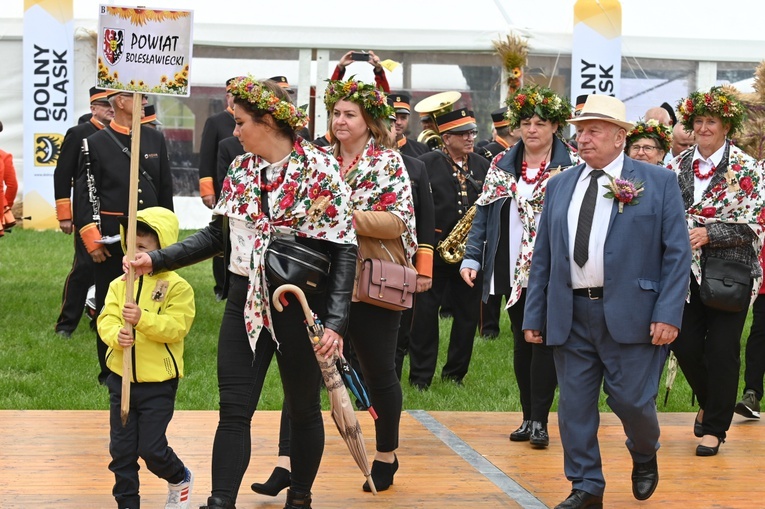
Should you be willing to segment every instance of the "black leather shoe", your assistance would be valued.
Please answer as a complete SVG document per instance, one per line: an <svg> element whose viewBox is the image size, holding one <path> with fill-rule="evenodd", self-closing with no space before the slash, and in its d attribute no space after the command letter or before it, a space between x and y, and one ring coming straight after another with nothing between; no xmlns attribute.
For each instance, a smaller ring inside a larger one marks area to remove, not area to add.
<svg viewBox="0 0 765 509"><path fill-rule="evenodd" d="M255 492L260 494L274 497L280 493L283 489L290 487L291 482L290 471L284 468L276 466L274 469L268 480L264 483L253 483L250 488Z"/></svg>
<svg viewBox="0 0 765 509"><path fill-rule="evenodd" d="M658 469L656 456L650 460L643 463L633 462L632 481L632 488L633 496L638 500L647 500L654 493L659 481Z"/></svg>
<svg viewBox="0 0 765 509"><path fill-rule="evenodd" d="M695 418L693 432L694 430L694 436L699 437L697 438L702 438L704 434L703 425L701 421L699 421L699 415L702 411L700 409Z"/></svg>
<svg viewBox="0 0 765 509"><path fill-rule="evenodd" d="M531 446L537 448L546 448L549 444L549 437L546 424L538 421L531 421L531 431L529 439Z"/></svg>
<svg viewBox="0 0 765 509"><path fill-rule="evenodd" d="M555 506L555 509L583 509L587 508L594 509L603 509L603 497L591 494L582 490L574 489L566 500Z"/></svg>
<svg viewBox="0 0 765 509"><path fill-rule="evenodd" d="M519 428L512 432L509 437L510 441L519 442L525 441L529 441L531 434L531 420L524 420Z"/></svg>
<svg viewBox="0 0 765 509"><path fill-rule="evenodd" d="M387 490L393 483L393 479L394 475L398 469L399 464L396 456L394 455L394 463L387 463L375 460L373 463L371 470L371 474L375 487L378 492ZM363 483L363 491L368 492L372 492L368 482Z"/></svg>
<svg viewBox="0 0 765 509"><path fill-rule="evenodd" d="M293 489L288 489L287 493L287 497L284 509L311 509L311 493L302 493L291 490Z"/></svg>
<svg viewBox="0 0 765 509"><path fill-rule="evenodd" d="M199 505L199 509L235 509L234 504L221 498L217 497L209 497L206 505L200 506Z"/></svg>
<svg viewBox="0 0 765 509"><path fill-rule="evenodd" d="M717 455L720 446L725 440L721 438L716 437L718 441L717 445L713 447L706 446L699 444L696 449L696 456L701 456L705 457Z"/></svg>

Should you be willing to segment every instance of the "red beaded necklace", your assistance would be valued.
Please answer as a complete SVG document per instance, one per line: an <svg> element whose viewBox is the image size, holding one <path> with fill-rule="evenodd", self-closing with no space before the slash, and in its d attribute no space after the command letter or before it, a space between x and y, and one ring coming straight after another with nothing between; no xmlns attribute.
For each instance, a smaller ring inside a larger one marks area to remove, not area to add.
<svg viewBox="0 0 765 509"><path fill-rule="evenodd" d="M338 154L336 158L338 162L341 169L342 170L343 168L350 169L354 167L360 159L361 155L361 153L359 153L347 167L344 164L344 160L342 156Z"/></svg>
<svg viewBox="0 0 765 509"><path fill-rule="evenodd" d="M531 185L536 184L542 177L544 173L546 166L546 161L542 160L539 166L539 171L534 178L527 178L527 173L528 163L524 160L521 166L521 176L524 182Z"/></svg>
<svg viewBox="0 0 765 509"><path fill-rule="evenodd" d="M694 173L697 178L701 180L705 180L711 177L716 171L716 168L713 164L711 171L703 176L699 170L700 162L697 158L693 162L692 166Z"/></svg>
<svg viewBox="0 0 765 509"><path fill-rule="evenodd" d="M260 188L262 191L269 192L273 191L279 187L283 183L284 179L284 173L289 163L289 159L282 167L281 171L277 178L273 182L269 183L264 182L265 179L261 179ZM263 172L263 177L265 174Z"/></svg>

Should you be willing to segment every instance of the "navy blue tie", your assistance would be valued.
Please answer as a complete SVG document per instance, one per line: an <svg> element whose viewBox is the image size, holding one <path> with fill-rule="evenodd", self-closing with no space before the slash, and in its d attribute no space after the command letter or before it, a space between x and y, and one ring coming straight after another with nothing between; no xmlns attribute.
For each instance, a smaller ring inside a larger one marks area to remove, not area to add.
<svg viewBox="0 0 765 509"><path fill-rule="evenodd" d="M582 267L588 260L589 241L597 198L598 186L597 179L605 173L603 170L593 170L590 174L590 181L584 196L579 213L574 248L574 260L579 267Z"/></svg>

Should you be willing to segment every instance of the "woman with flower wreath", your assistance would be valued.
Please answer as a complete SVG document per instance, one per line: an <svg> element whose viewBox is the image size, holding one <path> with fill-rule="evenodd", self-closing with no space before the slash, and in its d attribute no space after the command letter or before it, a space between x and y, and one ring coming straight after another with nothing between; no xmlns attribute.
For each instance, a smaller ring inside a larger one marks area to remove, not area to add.
<svg viewBox="0 0 765 509"><path fill-rule="evenodd" d="M741 126L745 115L743 106L730 88L714 87L707 92L695 92L677 105L684 129L695 132L696 145L679 154L666 167L676 172L684 201L693 256L689 297L685 306L680 334L672 346L680 366L699 401L700 408L694 423L694 435L702 439L696 450L696 456L716 456L730 426L736 402L740 364L740 340L748 309L732 312L717 309L703 303L699 292L706 264L711 257L742 263L750 267L751 291L756 294L761 282L762 272L758 260L763 238L765 184L761 166L728 140Z"/></svg>
<svg viewBox="0 0 765 509"><path fill-rule="evenodd" d="M567 99L559 97L552 89L533 85L520 88L507 102L507 115L510 130L520 128L521 141L495 157L488 172L467 242L465 255L460 270L462 278L472 288L479 271L483 270L483 302L487 301L489 295L505 295L514 338L514 370L519 389L523 418L521 426L510 434L510 441L529 441L533 448L543 448L549 445L547 422L557 383L552 351L545 344L532 344L525 341L522 329L526 289L534 244L537 222L541 213L547 182L552 175L571 166L574 162L567 145L559 138L571 115L571 106Z"/></svg>
<svg viewBox="0 0 765 509"><path fill-rule="evenodd" d="M413 205L410 181L400 156L392 147L392 141L388 133L387 120L393 109L388 105L385 94L372 85L352 80L345 81L329 81L324 100L330 116L331 149L340 166L340 174L351 189L350 200L359 247L358 275L362 258L378 258L409 266L417 247ZM395 452L398 447L399 425L402 408L402 391L395 369L395 356L401 313L359 301L351 303L348 338L359 363L372 403L378 415L375 422L376 452L371 472L377 491L388 490L399 467ZM364 482L363 491L370 491L368 484Z"/></svg>
<svg viewBox="0 0 765 509"><path fill-rule="evenodd" d="M232 83L236 127L234 133L247 152L234 160L224 181L212 222L204 229L170 247L138 256L132 263L138 274L177 269L223 253L229 264L224 289L229 294L221 326L218 347L219 422L214 441L212 459L212 493L203 509L234 509L241 482L249 462L251 450L250 428L271 356L268 348L274 348L285 394L285 407L291 418L291 484L284 509L311 508L311 488L318 470L324 446L324 430L320 404L321 375L314 352L329 357L342 348L343 337L346 333L355 266L356 250L348 186L340 179L334 159L294 133L304 125L307 117L290 103L287 94L276 84L242 76ZM297 242L330 255L331 267L325 294L307 294L309 305L325 326L325 334L314 349L307 340L300 306L290 293L291 304L281 313L271 313L270 295L273 289L265 279L264 252L275 236L292 236Z"/></svg>
<svg viewBox="0 0 765 509"><path fill-rule="evenodd" d="M670 151L672 140L672 128L665 125L654 119L636 122L634 128L627 133L625 153L633 159L646 162L652 164L663 166L664 157Z"/></svg>

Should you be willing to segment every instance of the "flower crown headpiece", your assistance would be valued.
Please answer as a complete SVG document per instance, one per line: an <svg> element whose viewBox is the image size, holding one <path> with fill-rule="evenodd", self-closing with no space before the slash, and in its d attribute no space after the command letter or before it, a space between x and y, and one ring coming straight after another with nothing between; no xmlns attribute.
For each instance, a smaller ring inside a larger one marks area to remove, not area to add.
<svg viewBox="0 0 765 509"><path fill-rule="evenodd" d="M745 107L735 95L733 89L719 86L714 86L707 92L693 92L687 98L680 101L677 107L681 122L687 131L692 132L694 119L698 116L717 116L730 125L729 136L736 132L741 126L746 117Z"/></svg>
<svg viewBox="0 0 765 509"><path fill-rule="evenodd" d="M274 119L282 121L289 125L295 130L302 129L308 122L308 117L306 113L290 102L286 101L280 99L260 81L249 75L236 78L229 84L231 94L252 104L256 109L265 111L272 115Z"/></svg>
<svg viewBox="0 0 765 509"><path fill-rule="evenodd" d="M639 121L635 124L634 128L627 133L626 144L628 148L633 143L639 139L649 137L658 141L661 149L665 151L665 153L669 151L672 143L672 128L661 123L653 118L646 121Z"/></svg>
<svg viewBox="0 0 765 509"><path fill-rule="evenodd" d="M562 98L549 88L536 85L523 86L512 96L506 100L507 110L506 116L509 122L511 130L519 127L522 119L532 118L535 114L542 119L558 124L559 133L567 123L568 119L572 117L572 110L570 102L566 98Z"/></svg>
<svg viewBox="0 0 765 509"><path fill-rule="evenodd" d="M368 113L373 119L385 119L393 115L395 111L393 107L388 104L386 94L373 85L354 80L353 77L346 81L332 80L328 80L328 85L325 92L324 100L327 111L332 111L336 103L341 100L347 100L356 103Z"/></svg>

